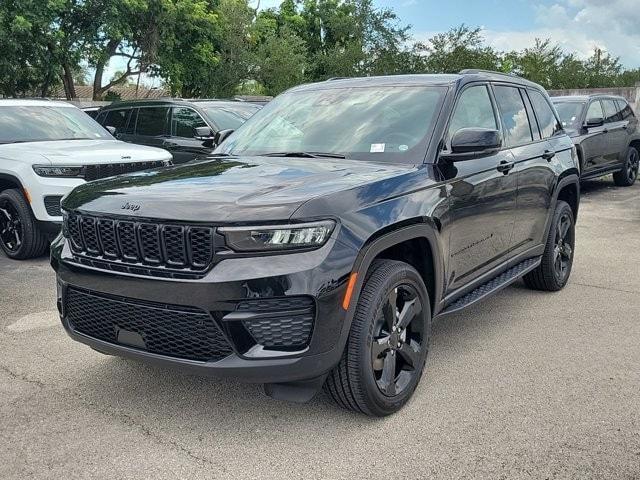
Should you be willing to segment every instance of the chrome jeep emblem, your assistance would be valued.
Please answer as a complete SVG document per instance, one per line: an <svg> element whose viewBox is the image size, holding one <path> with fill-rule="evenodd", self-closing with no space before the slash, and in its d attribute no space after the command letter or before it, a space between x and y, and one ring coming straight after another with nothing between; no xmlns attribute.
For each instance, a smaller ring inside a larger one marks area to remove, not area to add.
<svg viewBox="0 0 640 480"><path fill-rule="evenodd" d="M141 206L137 204L134 204L127 202L121 206L121 209L125 210L129 210L133 212L140 210Z"/></svg>

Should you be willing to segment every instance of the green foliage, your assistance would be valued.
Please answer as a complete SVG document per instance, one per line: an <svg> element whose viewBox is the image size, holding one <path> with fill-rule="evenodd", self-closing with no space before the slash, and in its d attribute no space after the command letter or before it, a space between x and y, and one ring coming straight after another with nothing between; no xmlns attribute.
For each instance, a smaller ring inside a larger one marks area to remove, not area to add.
<svg viewBox="0 0 640 480"><path fill-rule="evenodd" d="M95 100L108 95L111 87L130 84L139 73L156 77L177 96L229 97L238 94L277 94L299 83L343 76L383 75L405 73L454 73L466 68L477 68L516 73L550 88L583 88L633 85L640 80L640 69L625 70L616 57L597 49L589 59L581 59L547 40L537 38L533 45L521 51L499 52L485 43L481 29L462 25L420 42L412 42L408 33L409 27L401 23L391 8L376 8L371 0L283 0L278 7L256 12L246 0L1 0L0 9L0 95L46 95L56 86L62 84L68 97L75 96L75 85L93 83ZM107 66L116 59L124 59L125 66L107 80L103 78Z"/></svg>
<svg viewBox="0 0 640 480"><path fill-rule="evenodd" d="M501 65L500 56L493 48L484 45L480 28L473 29L463 24L444 33L438 34L424 43L417 43L414 47L414 52L417 56L417 66L419 71L431 73L456 73L463 69L472 68L492 70L499 70Z"/></svg>

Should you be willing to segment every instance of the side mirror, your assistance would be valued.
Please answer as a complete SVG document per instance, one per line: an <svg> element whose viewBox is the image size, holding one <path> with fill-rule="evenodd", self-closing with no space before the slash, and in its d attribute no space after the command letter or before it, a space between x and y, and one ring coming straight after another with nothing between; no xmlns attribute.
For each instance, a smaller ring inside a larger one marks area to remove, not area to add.
<svg viewBox="0 0 640 480"><path fill-rule="evenodd" d="M232 129L227 129L225 130L221 130L216 134L215 139L215 145L219 145L235 131Z"/></svg>
<svg viewBox="0 0 640 480"><path fill-rule="evenodd" d="M206 126L201 126L203 127L195 127L194 130L194 138L198 140L209 140L213 137L213 133L210 127Z"/></svg>
<svg viewBox="0 0 640 480"><path fill-rule="evenodd" d="M584 126L587 128L598 127L604 125L604 119L602 118L591 118L587 119Z"/></svg>
<svg viewBox="0 0 640 480"><path fill-rule="evenodd" d="M502 145L502 140L500 132L494 129L476 128L462 128L453 135L451 142L451 151L453 159L457 156L467 156L462 154L470 154L489 153L490 151L499 149Z"/></svg>
<svg viewBox="0 0 640 480"><path fill-rule="evenodd" d="M106 126L105 129L113 136L115 136L117 131L116 127L112 126Z"/></svg>

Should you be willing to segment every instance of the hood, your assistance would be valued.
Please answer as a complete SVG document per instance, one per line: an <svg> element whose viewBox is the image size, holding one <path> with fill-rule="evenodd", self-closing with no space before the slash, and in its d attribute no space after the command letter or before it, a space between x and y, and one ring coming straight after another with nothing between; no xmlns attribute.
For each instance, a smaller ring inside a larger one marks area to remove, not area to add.
<svg viewBox="0 0 640 480"><path fill-rule="evenodd" d="M59 164L77 164L81 165L94 164L122 163L167 160L172 158L170 153L162 149L131 144L116 140L62 140L58 141L49 141L20 143L3 145L2 151L15 150L16 154L29 154L38 155L47 159L54 165Z"/></svg>
<svg viewBox="0 0 640 480"><path fill-rule="evenodd" d="M238 158L210 159L161 169L140 172L89 183L77 188L63 200L63 208L70 210L161 219L203 222L229 222L287 220L301 204L313 198L332 194L371 182L403 174L415 167L408 165L394 165L352 160L246 157Z"/></svg>

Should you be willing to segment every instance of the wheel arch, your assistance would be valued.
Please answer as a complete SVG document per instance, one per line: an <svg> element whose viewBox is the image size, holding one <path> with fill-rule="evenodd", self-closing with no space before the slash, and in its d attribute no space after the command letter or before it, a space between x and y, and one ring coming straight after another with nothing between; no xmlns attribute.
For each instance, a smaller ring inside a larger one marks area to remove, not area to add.
<svg viewBox="0 0 640 480"><path fill-rule="evenodd" d="M23 191L24 189L19 179L15 176L3 173L0 173L0 192L5 190L14 188Z"/></svg>
<svg viewBox="0 0 640 480"><path fill-rule="evenodd" d="M420 274L427 288L430 298L432 313L435 315L442 294L444 273L444 266L439 246L439 221L432 219L419 219L412 223L404 222L398 225L391 226L377 233L366 242L356 260L352 271L358 274L348 312L348 318L352 319L359 296L363 286L367 272L374 260L382 258L403 261L413 266ZM417 255L416 252L424 251L424 255Z"/></svg>

